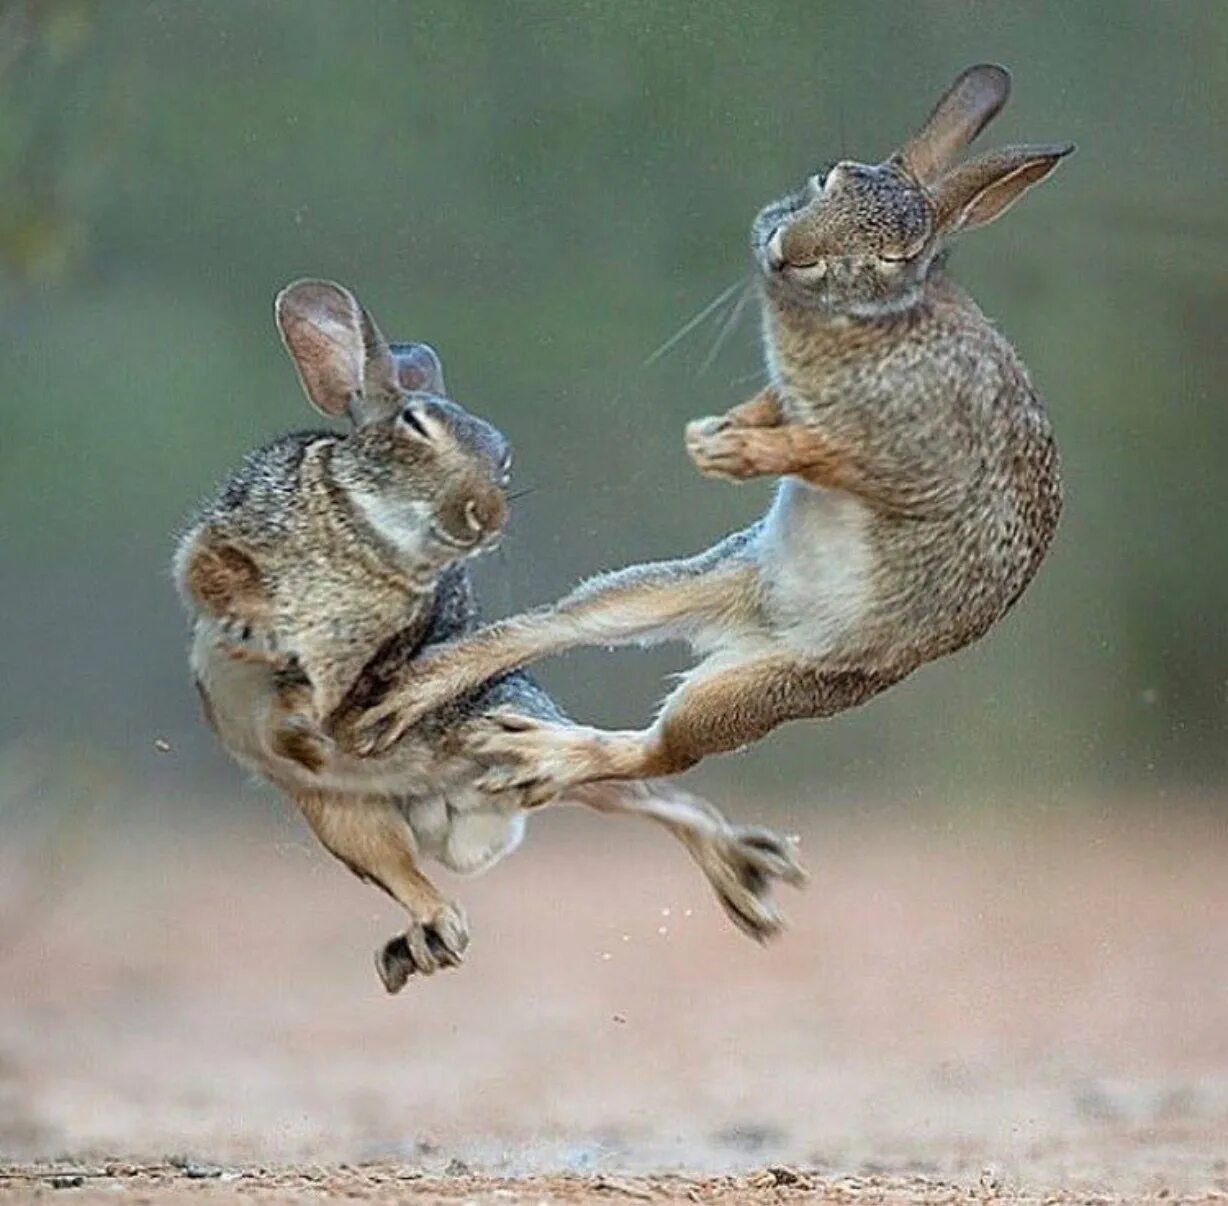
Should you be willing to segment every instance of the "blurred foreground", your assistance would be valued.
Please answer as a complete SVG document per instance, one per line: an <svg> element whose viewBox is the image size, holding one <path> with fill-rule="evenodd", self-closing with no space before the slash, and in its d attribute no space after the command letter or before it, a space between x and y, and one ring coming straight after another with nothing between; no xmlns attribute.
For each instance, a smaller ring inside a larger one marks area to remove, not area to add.
<svg viewBox="0 0 1228 1206"><path fill-rule="evenodd" d="M397 926L396 912L317 850L290 815L273 807L243 826L223 819L95 830L52 902L29 908L38 844L14 836L0 855L0 1150L9 1161L59 1160L56 1182L46 1167L0 1170L0 1197L82 1182L76 1197L116 1187L114 1163L178 1160L128 1183L154 1200L266 1190L281 1200L294 1194L543 1200L648 1195L767 1201L824 1185L845 1200L954 1200L955 1193L1124 1197L1228 1193L1228 833L1213 819L1084 815L1063 822L959 824L924 814L896 824L845 817L802 834L813 885L785 899L794 927L779 945L760 951L727 926L683 853L657 832L570 811L539 818L524 850L483 879L454 885L475 926L468 966L385 998L370 953ZM650 1169L716 1177L774 1166L807 1170L804 1180L778 1189L780 1174L700 1183L641 1178ZM541 1178L509 1186L467 1174Z"/></svg>

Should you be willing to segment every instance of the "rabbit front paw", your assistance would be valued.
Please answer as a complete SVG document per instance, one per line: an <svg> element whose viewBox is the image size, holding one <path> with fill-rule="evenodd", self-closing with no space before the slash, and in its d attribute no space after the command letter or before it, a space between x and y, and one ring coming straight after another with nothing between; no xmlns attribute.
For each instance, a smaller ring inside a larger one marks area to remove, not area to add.
<svg viewBox="0 0 1228 1206"><path fill-rule="evenodd" d="M688 454L699 470L706 475L738 481L761 475L765 470L755 455L762 440L762 430L733 425L725 416L717 416L694 421L686 428L686 446Z"/></svg>
<svg viewBox="0 0 1228 1206"><path fill-rule="evenodd" d="M362 758L386 753L416 723L437 707L447 703L453 696L446 676L429 674L429 659L423 658L419 664L406 669L394 688L376 703L369 706L345 704L331 716L328 726L330 733L346 750Z"/></svg>
<svg viewBox="0 0 1228 1206"><path fill-rule="evenodd" d="M445 902L428 918L414 921L406 931L387 942L376 954L376 966L382 982L390 995L399 992L413 974L428 976L440 969L459 966L470 941L468 922L464 910L455 902Z"/></svg>
<svg viewBox="0 0 1228 1206"><path fill-rule="evenodd" d="M404 701L401 691L387 695L379 704L368 707L345 705L330 718L328 728L334 739L350 753L362 757L368 757L387 751L422 714L416 708L411 712L406 711L411 705Z"/></svg>

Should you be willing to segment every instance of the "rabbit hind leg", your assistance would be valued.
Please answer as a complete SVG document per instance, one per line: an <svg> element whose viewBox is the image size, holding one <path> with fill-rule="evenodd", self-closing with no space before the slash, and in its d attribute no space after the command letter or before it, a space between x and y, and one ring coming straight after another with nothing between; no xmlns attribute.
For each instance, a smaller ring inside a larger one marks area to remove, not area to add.
<svg viewBox="0 0 1228 1206"><path fill-rule="evenodd" d="M575 789L569 798L606 814L638 817L662 825L684 846L707 879L724 910L738 928L757 941L765 942L783 929L784 919L772 896L772 887L780 881L799 887L806 881L806 873L798 861L795 842L763 826L732 824L709 802L657 781L591 783Z"/></svg>
<svg viewBox="0 0 1228 1206"><path fill-rule="evenodd" d="M726 659L700 664L666 700L655 723L643 730L611 730L535 720L510 713L493 713L475 749L491 766L482 783L489 790L520 788L551 796L580 784L607 779L639 779L674 775L690 768L710 754L732 751L753 743L786 721L831 715L868 700L894 680L869 670L833 670L811 666L787 654L765 653L731 664Z"/></svg>
<svg viewBox="0 0 1228 1206"><path fill-rule="evenodd" d="M341 796L328 793L295 792L295 801L322 844L360 878L379 886L405 908L411 918L408 928L385 944L376 955L377 970L388 992L397 993L413 974L429 975L440 969L458 966L469 943L468 921L460 905L445 899L419 868L413 832L391 796Z"/></svg>

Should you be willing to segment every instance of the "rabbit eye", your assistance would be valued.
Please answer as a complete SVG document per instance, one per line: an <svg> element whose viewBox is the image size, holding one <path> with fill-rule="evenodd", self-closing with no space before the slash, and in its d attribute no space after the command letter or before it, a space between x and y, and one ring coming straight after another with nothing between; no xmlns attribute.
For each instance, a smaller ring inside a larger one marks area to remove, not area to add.
<svg viewBox="0 0 1228 1206"><path fill-rule="evenodd" d="M402 408L400 416L401 421L421 438L425 440L430 438L429 433L416 413L412 404L408 404Z"/></svg>

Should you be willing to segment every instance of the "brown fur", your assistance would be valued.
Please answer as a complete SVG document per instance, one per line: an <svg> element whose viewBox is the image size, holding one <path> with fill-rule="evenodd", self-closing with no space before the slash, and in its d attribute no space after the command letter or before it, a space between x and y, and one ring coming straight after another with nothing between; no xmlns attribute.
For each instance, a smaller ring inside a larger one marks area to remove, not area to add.
<svg viewBox="0 0 1228 1206"><path fill-rule="evenodd" d="M254 626L267 626L272 618L270 605L258 567L251 557L235 546L221 542L213 544L203 544L192 550L183 571L182 589L200 602L201 606L220 615L224 614ZM242 648L236 652L243 656L252 656L252 650Z"/></svg>
<svg viewBox="0 0 1228 1206"><path fill-rule="evenodd" d="M500 432L443 397L439 361L425 345L388 345L349 291L325 281L294 284L278 298L278 321L305 388L320 411L352 418L350 435L320 432L284 437L256 451L207 504L182 540L175 559L176 580L194 619L193 668L208 722L230 753L292 797L323 844L357 875L379 885L407 910L408 928L381 948L377 965L388 991L396 992L410 977L459 964L469 939L463 909L443 898L419 869L426 856L464 874L482 871L514 848L524 828L523 812L558 794L527 785L486 792L479 784L486 767L475 753L499 715L530 728L538 722L569 726L547 695L523 673L512 673L446 707L405 735L385 757L364 760L330 739L320 723L344 698L352 708L376 702L423 648L472 631L478 618L465 560L499 535L505 521L509 450ZM770 894L776 880L799 883L803 876L789 842L766 831L730 825L710 806L659 785L626 784L574 794L579 803L658 821L684 842L734 923L761 941L778 932L783 922Z"/></svg>
<svg viewBox="0 0 1228 1206"><path fill-rule="evenodd" d="M412 830L392 797L385 795L360 796L298 790L294 795L295 802L322 844L361 879L375 884L405 908L413 921L409 929L385 945L377 955L377 966L387 991L395 994L413 974L428 975L442 968L459 966L469 941L467 923L461 906L446 900L418 868L416 844Z"/></svg>
<svg viewBox="0 0 1228 1206"><path fill-rule="evenodd" d="M761 279L769 389L723 416L699 421L688 428L688 451L702 471L737 480L768 474L785 478L763 521L695 559L632 569L592 580L555 605L497 625L413 665L383 705L339 725L376 750L427 709L531 658L581 645L686 638L707 656L666 701L656 722L641 732L604 734L542 724L488 735L483 752L506 763L496 782L568 785L604 778L672 774L710 753L744 746L786 720L827 716L865 702L924 663L975 641L1008 609L1032 578L1052 539L1061 501L1055 446L1045 411L1014 351L968 296L942 275L942 250L959 231L990 221L1051 172L1070 146L1010 147L952 168L952 160L1004 104L1009 78L1001 68L982 66L964 72L938 104L920 134L882 165L843 163L760 212L752 239Z"/></svg>

